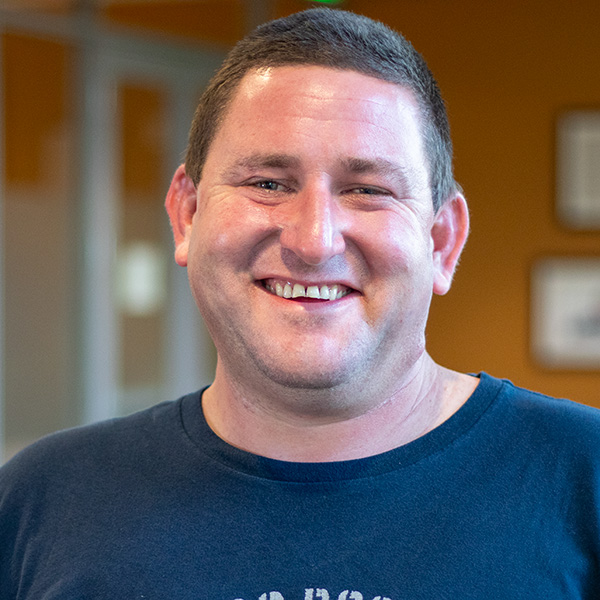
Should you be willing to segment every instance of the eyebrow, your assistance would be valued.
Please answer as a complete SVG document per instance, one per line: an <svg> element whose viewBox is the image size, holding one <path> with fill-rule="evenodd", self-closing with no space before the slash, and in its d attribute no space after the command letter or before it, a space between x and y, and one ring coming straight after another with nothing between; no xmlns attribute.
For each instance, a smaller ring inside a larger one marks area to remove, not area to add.
<svg viewBox="0 0 600 600"><path fill-rule="evenodd" d="M233 175L238 174L240 170L254 170L264 168L286 169L287 168L298 168L300 164L300 160L296 157L285 154L263 154L258 153L243 157L238 160L225 171L225 175Z"/></svg>
<svg viewBox="0 0 600 600"><path fill-rule="evenodd" d="M410 170L406 169L395 163L386 159L380 158L369 159L350 157L342 159L342 166L349 172L355 174L372 174L389 176L403 180L410 178Z"/></svg>
<svg viewBox="0 0 600 600"><path fill-rule="evenodd" d="M404 168L396 163L383 158L341 157L338 162L345 171L352 174L372 174L390 177L402 182L411 180L411 170ZM241 158L236 161L223 172L227 177L240 175L240 171L251 171L265 168L282 169L299 169L302 161L296 156L282 153L255 153Z"/></svg>

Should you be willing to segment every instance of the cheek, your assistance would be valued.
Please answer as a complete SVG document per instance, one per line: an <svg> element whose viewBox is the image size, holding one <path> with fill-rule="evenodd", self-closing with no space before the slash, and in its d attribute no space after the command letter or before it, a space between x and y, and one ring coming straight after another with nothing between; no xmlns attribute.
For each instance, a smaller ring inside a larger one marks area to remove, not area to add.
<svg viewBox="0 0 600 600"><path fill-rule="evenodd" d="M388 277L401 274L411 273L415 275L422 274L427 270L427 265L432 262L433 246L431 238L423 228L415 226L410 220L392 219L380 219L379 223L373 223L367 236L362 236L369 248L368 259L375 273Z"/></svg>
<svg viewBox="0 0 600 600"><path fill-rule="evenodd" d="M199 209L194 218L192 237L197 248L208 254L226 252L235 245L236 238L242 241L243 231L247 226L247 220L245 216L233 202L209 202L208 206Z"/></svg>
<svg viewBox="0 0 600 600"><path fill-rule="evenodd" d="M193 270L194 276L203 279L209 278L213 279L230 277L235 273L248 268L261 245L261 241L268 237L272 229L268 216L262 208L245 203L242 198L229 202L216 203L198 212L195 216L190 245L189 267Z"/></svg>

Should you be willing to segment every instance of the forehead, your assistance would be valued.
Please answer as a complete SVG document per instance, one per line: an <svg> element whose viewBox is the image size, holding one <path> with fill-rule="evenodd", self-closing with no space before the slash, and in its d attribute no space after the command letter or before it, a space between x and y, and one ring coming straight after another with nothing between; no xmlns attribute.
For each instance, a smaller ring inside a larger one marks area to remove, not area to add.
<svg viewBox="0 0 600 600"><path fill-rule="evenodd" d="M234 92L225 114L225 122L232 112L238 112L264 102L268 98L278 101L273 104L264 104L261 108L266 110L286 107L290 102L305 111L310 111L311 107L317 110L332 107L338 110L358 110L367 111L371 108L374 117L384 109L389 113L390 109L404 110L411 109L415 117L420 118L418 104L412 91L406 87L352 70L344 69L336 69L315 65L296 65L290 66L269 67L252 70L244 75Z"/></svg>
<svg viewBox="0 0 600 600"><path fill-rule="evenodd" d="M283 155L293 157L298 167L305 171L331 172L335 165L349 164L348 160L364 160L371 164L386 164L414 174L413 180L421 187L428 187L428 171L421 132L419 107L411 91L401 86L350 70L339 70L316 66L286 66L250 71L241 81L208 152L204 172L224 171L236 164L246 164L253 155Z"/></svg>

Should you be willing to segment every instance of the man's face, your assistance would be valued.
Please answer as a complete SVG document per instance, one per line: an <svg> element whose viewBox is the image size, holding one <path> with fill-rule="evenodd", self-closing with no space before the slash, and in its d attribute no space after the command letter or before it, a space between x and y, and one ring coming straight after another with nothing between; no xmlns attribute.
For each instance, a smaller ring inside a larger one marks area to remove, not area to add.
<svg viewBox="0 0 600 600"><path fill-rule="evenodd" d="M386 381L406 374L424 352L424 331L432 292L445 293L451 276L437 254L438 216L434 214L416 103L410 90L355 72L311 66L292 66L252 72L244 77L209 151L197 192L197 203L193 219L178 250L178 262L187 264L192 289L227 372L247 382L273 381L284 386L343 389L375 380Z"/></svg>

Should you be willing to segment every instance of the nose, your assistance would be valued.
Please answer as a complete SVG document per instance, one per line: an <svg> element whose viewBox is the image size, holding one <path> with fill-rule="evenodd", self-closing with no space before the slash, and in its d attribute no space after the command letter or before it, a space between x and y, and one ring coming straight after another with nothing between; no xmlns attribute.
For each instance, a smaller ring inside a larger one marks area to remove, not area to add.
<svg viewBox="0 0 600 600"><path fill-rule="evenodd" d="M281 231L280 242L283 247L291 251L307 264L315 266L323 264L333 257L344 252L345 246L341 209L332 193L323 186L314 186L298 192L288 206L289 213Z"/></svg>

